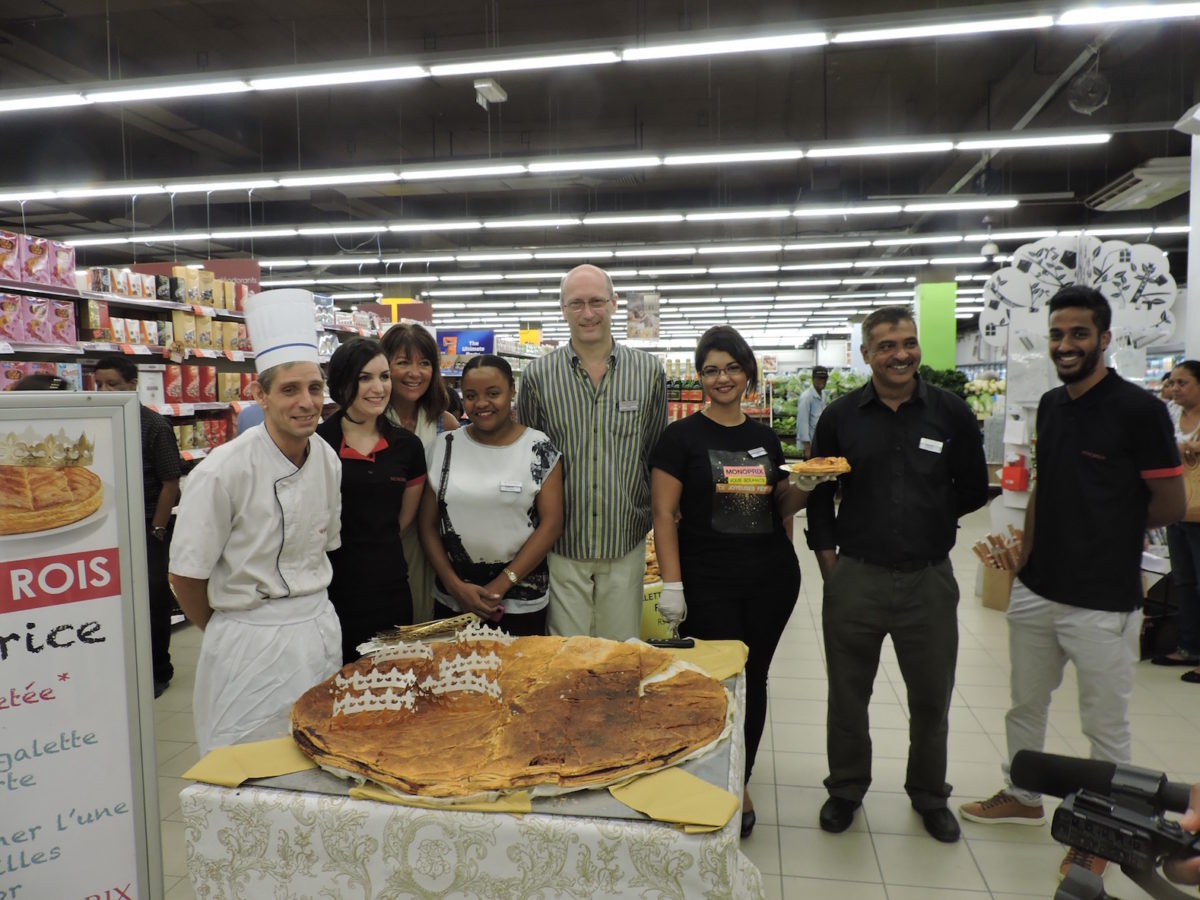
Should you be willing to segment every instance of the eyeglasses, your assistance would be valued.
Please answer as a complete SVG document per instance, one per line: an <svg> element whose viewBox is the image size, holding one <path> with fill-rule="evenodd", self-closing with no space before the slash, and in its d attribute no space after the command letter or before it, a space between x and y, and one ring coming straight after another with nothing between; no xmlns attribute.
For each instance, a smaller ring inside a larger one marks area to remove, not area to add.
<svg viewBox="0 0 1200 900"><path fill-rule="evenodd" d="M597 298L593 298L586 301L579 299L569 301L564 304L564 308L569 312L573 314L577 314L582 313L585 308L593 312L602 312L608 305L611 301L609 299Z"/></svg>
<svg viewBox="0 0 1200 900"><path fill-rule="evenodd" d="M723 373L732 379L744 373L744 368L739 364L735 362L721 368L714 366L708 366L701 369L700 373L703 378L713 380Z"/></svg>

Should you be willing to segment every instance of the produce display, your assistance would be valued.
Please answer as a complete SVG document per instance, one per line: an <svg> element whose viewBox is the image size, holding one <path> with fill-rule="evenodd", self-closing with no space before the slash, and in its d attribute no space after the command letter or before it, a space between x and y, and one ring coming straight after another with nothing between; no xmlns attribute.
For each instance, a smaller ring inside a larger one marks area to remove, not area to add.
<svg viewBox="0 0 1200 900"><path fill-rule="evenodd" d="M371 780L403 794L437 798L459 798L533 787L539 794L611 785L637 773L659 770L701 753L727 733L730 705L722 683L653 646L585 637L512 637L482 625L460 630L455 640L439 643L398 643L351 664L305 693L291 709L292 736L301 750L326 769L344 777Z"/></svg>
<svg viewBox="0 0 1200 900"><path fill-rule="evenodd" d="M783 377L774 377L770 379L773 401L773 414L772 427L780 438L784 455L790 458L797 458L802 455L795 443L797 423L796 418L797 406L800 396L811 385L811 373L806 371L799 374ZM832 370L829 375L824 394L827 403L863 385L866 380L865 376L849 371Z"/></svg>
<svg viewBox="0 0 1200 900"><path fill-rule="evenodd" d="M966 383L965 387L966 395L966 402L979 419L987 419L993 414L996 397L1005 393L1006 385L1005 380L991 379L976 379Z"/></svg>

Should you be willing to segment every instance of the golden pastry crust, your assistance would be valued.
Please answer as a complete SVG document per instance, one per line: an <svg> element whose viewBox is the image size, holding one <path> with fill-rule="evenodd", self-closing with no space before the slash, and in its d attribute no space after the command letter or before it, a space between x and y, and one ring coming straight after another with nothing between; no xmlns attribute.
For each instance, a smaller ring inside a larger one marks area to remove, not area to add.
<svg viewBox="0 0 1200 900"><path fill-rule="evenodd" d="M840 457L816 457L802 462L792 463L787 466L788 471L808 475L838 475L850 472L851 468L846 458Z"/></svg>
<svg viewBox="0 0 1200 900"><path fill-rule="evenodd" d="M375 711L333 716L336 676L307 691L292 708L292 736L303 751L320 764L371 779L410 794L437 797L460 797L545 784L568 789L608 785L638 772L651 771L680 760L717 739L726 728L727 692L721 683L701 673L682 669L664 681L650 682L639 697L639 685L674 661L671 655L652 647L593 638L525 637L506 645L488 641L435 644L434 659L373 662L365 658L342 668L341 676L412 669L419 684L428 674L436 677L441 661L476 651L482 655L493 651L502 661L495 677L501 689L500 699L467 691L420 698L415 710Z"/></svg>
<svg viewBox="0 0 1200 900"><path fill-rule="evenodd" d="M13 535L45 531L80 521L98 510L103 499L103 488L99 478L93 472L81 467L45 468L21 466L0 466L0 535Z"/></svg>

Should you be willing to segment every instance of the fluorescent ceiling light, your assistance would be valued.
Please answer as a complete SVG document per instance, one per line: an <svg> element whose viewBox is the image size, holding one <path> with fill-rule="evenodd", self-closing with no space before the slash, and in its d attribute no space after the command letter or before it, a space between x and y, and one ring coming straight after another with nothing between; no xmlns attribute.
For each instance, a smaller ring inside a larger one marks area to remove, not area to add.
<svg viewBox="0 0 1200 900"><path fill-rule="evenodd" d="M379 264L381 261L379 257L366 257L338 256L340 257L318 258L308 259L306 263L310 266L333 266L350 265Z"/></svg>
<svg viewBox="0 0 1200 900"><path fill-rule="evenodd" d="M783 246L779 244L747 244L743 245L735 244L733 245L714 245L697 247L698 254L728 254L772 252L779 252Z"/></svg>
<svg viewBox="0 0 1200 900"><path fill-rule="evenodd" d="M1065 26L1107 24L1112 23L1146 21L1200 16L1200 3L1147 4L1112 6L1094 6L1082 7L1066 11L1058 17L1057 24Z"/></svg>
<svg viewBox="0 0 1200 900"><path fill-rule="evenodd" d="M636 156L634 157L600 157L593 159L568 159L529 163L527 167L530 173L539 173L563 172L648 167L661 165L661 159L656 156Z"/></svg>
<svg viewBox="0 0 1200 900"><path fill-rule="evenodd" d="M1154 229L1147 226L1131 226L1129 227L1122 227L1100 228L1099 229L1089 228L1085 229L1085 233L1089 235L1098 237L1107 236L1140 235L1150 234Z"/></svg>
<svg viewBox="0 0 1200 900"><path fill-rule="evenodd" d="M91 198L114 196L126 196L151 195L165 193L164 186L156 184L144 184L140 185L113 187L85 188L81 187L67 188L54 191L56 198L70 199Z"/></svg>
<svg viewBox="0 0 1200 900"><path fill-rule="evenodd" d="M1016 199L1008 198L997 198L957 201L935 201L906 204L903 208L904 213L927 212L984 210L991 209L1009 209L1017 207L1019 203Z"/></svg>
<svg viewBox="0 0 1200 900"><path fill-rule="evenodd" d="M953 256L949 257L936 257L929 260L931 265L961 265L982 264L988 262L987 257L983 256Z"/></svg>
<svg viewBox="0 0 1200 900"><path fill-rule="evenodd" d="M387 226L380 224L355 224L357 225L300 227L294 231L305 236L329 236L345 234L375 234L385 231Z"/></svg>
<svg viewBox="0 0 1200 900"><path fill-rule="evenodd" d="M572 226L581 224L580 219L569 217L560 217L556 218L549 218L515 219L497 220L483 223L484 228L494 229L517 228L528 227L532 228Z"/></svg>
<svg viewBox="0 0 1200 900"><path fill-rule="evenodd" d="M455 257L457 262L482 261L529 260L533 258L533 254L529 252L498 252L491 253L460 254Z"/></svg>
<svg viewBox="0 0 1200 900"><path fill-rule="evenodd" d="M113 245L117 245L130 243L130 239L126 237L96 237L94 238L77 238L65 239L63 242L69 246L78 247Z"/></svg>
<svg viewBox="0 0 1200 900"><path fill-rule="evenodd" d="M55 196L55 192L51 190L36 190L34 191L22 191L0 194L0 203L19 202L25 202L37 200L50 199Z"/></svg>
<svg viewBox="0 0 1200 900"><path fill-rule="evenodd" d="M424 296L439 297L470 296L482 296L483 293L481 289L435 289L422 292Z"/></svg>
<svg viewBox="0 0 1200 900"><path fill-rule="evenodd" d="M850 261L830 261L824 262L805 264L799 264L785 265L781 266L781 271L802 271L836 269L849 269L853 267L854 263Z"/></svg>
<svg viewBox="0 0 1200 900"><path fill-rule="evenodd" d="M129 243L181 243L210 240L211 235L207 232L193 232L191 233L156 233L135 235L130 238Z"/></svg>
<svg viewBox="0 0 1200 900"><path fill-rule="evenodd" d="M665 256L688 256L696 254L697 248L691 247L679 247L675 248L644 248L633 250L619 250L615 251L615 257L642 257Z"/></svg>
<svg viewBox="0 0 1200 900"><path fill-rule="evenodd" d="M835 34L831 39L831 43L849 43L900 40L934 37L981 34L993 32L1047 28L1054 24L1053 16L1030 16L1024 17L972 21L856 31Z"/></svg>
<svg viewBox="0 0 1200 900"><path fill-rule="evenodd" d="M392 182L399 180L400 176L395 171L376 171L356 173L285 177L279 179L279 184L284 187L296 187L367 183Z"/></svg>
<svg viewBox="0 0 1200 900"><path fill-rule="evenodd" d="M661 291L681 291L704 290L710 290L715 289L716 283L679 283L677 284L659 284L657 288Z"/></svg>
<svg viewBox="0 0 1200 900"><path fill-rule="evenodd" d="M11 112L18 111L62 108L74 106L86 105L92 102L79 93L64 93L35 96L19 97L10 99L0 100L0 112Z"/></svg>
<svg viewBox="0 0 1200 900"><path fill-rule="evenodd" d="M857 269L864 268L911 266L919 266L928 264L929 259L905 259L882 259L860 260L854 262L853 267Z"/></svg>
<svg viewBox="0 0 1200 900"><path fill-rule="evenodd" d="M335 71L249 79L249 85L255 90L269 91L273 90L393 81L420 78L428 76L429 72L421 66L407 65Z"/></svg>
<svg viewBox="0 0 1200 900"><path fill-rule="evenodd" d="M87 100L95 103L134 102L146 100L167 99L200 96L212 96L246 92L251 90L250 86L243 80L227 80L214 82L183 84L169 86L93 91L89 91L84 95Z"/></svg>
<svg viewBox="0 0 1200 900"><path fill-rule="evenodd" d="M272 237L295 236L298 232L295 228L264 229L248 229L213 232L210 237L214 240L237 239L251 239Z"/></svg>
<svg viewBox="0 0 1200 900"><path fill-rule="evenodd" d="M842 284L846 285L869 284L904 283L909 279L901 276L875 277L869 276L867 277L856 277L843 279Z"/></svg>
<svg viewBox="0 0 1200 900"><path fill-rule="evenodd" d="M830 279L806 279L782 281L778 282L780 287L807 287L836 286L842 284L843 279L835 278Z"/></svg>
<svg viewBox="0 0 1200 900"><path fill-rule="evenodd" d="M434 282L438 280L438 276L434 275L383 275L375 279L380 283L409 283Z"/></svg>
<svg viewBox="0 0 1200 900"><path fill-rule="evenodd" d="M554 68L617 63L621 60L619 55L612 51L577 53L465 62L429 66L429 73L436 77L456 75L485 74L512 71L527 71Z"/></svg>
<svg viewBox="0 0 1200 900"><path fill-rule="evenodd" d="M439 276L439 280L443 282L495 281L501 281L503 277L502 273L496 272L491 273L448 274Z"/></svg>
<svg viewBox="0 0 1200 900"><path fill-rule="evenodd" d="M382 262L387 265L394 264L422 264L455 262L455 255L432 255L430 256L411 256L384 258Z"/></svg>
<svg viewBox="0 0 1200 900"><path fill-rule="evenodd" d="M902 246L916 244L936 244L961 242L964 238L960 235L945 235L923 236L914 235L906 237L878 239L871 242L872 246Z"/></svg>
<svg viewBox="0 0 1200 900"><path fill-rule="evenodd" d="M486 290L483 292L487 295L527 295L531 293L538 293L537 287L529 287L527 288L510 288ZM531 303L542 304L546 304L551 306L556 305L553 301L530 301Z"/></svg>
<svg viewBox="0 0 1200 900"><path fill-rule="evenodd" d="M1039 230L1013 231L1003 231L969 234L965 236L965 240L969 242L995 240L993 241L1012 240L1037 240L1042 238L1054 236L1058 233L1056 229L1041 229Z"/></svg>
<svg viewBox="0 0 1200 900"><path fill-rule="evenodd" d="M638 270L638 276L654 278L665 276L696 275L703 275L710 271L716 272L717 270L708 270L703 267L685 267L681 268L666 268L642 269Z"/></svg>
<svg viewBox="0 0 1200 900"><path fill-rule="evenodd" d="M584 225L646 224L655 223L675 223L684 221L684 214L642 214L620 215L589 215L584 217L583 221Z"/></svg>
<svg viewBox="0 0 1200 900"><path fill-rule="evenodd" d="M524 174L528 169L522 164L495 164L493 165L473 165L431 166L426 168L404 169L399 174L400 179L406 181L431 180L443 178L478 177Z"/></svg>
<svg viewBox="0 0 1200 900"><path fill-rule="evenodd" d="M1153 229L1155 234L1186 234L1190 233L1190 225L1175 225L1173 226L1159 226Z"/></svg>
<svg viewBox="0 0 1200 900"><path fill-rule="evenodd" d="M757 265L715 267L707 269L707 274L736 274L762 272L772 272L779 271L779 265L771 264ZM642 274L650 274L648 271Z"/></svg>
<svg viewBox="0 0 1200 900"><path fill-rule="evenodd" d="M777 287L778 282L774 280L764 280L760 281L717 283L717 290L723 290L754 289L773 288Z"/></svg>
<svg viewBox="0 0 1200 900"><path fill-rule="evenodd" d="M859 248L867 247L871 245L871 241L867 240L852 240L850 241L837 241L797 244L789 244L784 246L784 251L802 251L832 249Z"/></svg>
<svg viewBox="0 0 1200 900"><path fill-rule="evenodd" d="M955 144L955 149L962 151L1031 148L1092 145L1108 143L1113 135L1106 133L1093 133L1093 134L1016 137L1001 137L960 141Z"/></svg>
<svg viewBox="0 0 1200 900"><path fill-rule="evenodd" d="M902 212L902 206L895 204L879 204L875 205L843 206L839 207L800 207L793 210L793 217L831 217L851 215L892 214Z"/></svg>
<svg viewBox="0 0 1200 900"><path fill-rule="evenodd" d="M665 165L708 165L745 162L764 162L794 160L803 158L805 152L800 149L782 149L771 151L743 151L682 154L667 156L662 160Z"/></svg>
<svg viewBox="0 0 1200 900"><path fill-rule="evenodd" d="M614 255L612 251L608 250L591 250L579 249L581 250L561 251L546 251L534 253L534 259L546 259L550 260L559 259L592 258L609 258ZM583 224L588 224L586 220Z"/></svg>
<svg viewBox="0 0 1200 900"><path fill-rule="evenodd" d="M955 148L952 141L929 141L870 145L854 145L811 148L807 154L808 158L828 158L862 156L895 155L918 153L947 152Z"/></svg>
<svg viewBox="0 0 1200 900"><path fill-rule="evenodd" d="M439 222L431 222L392 224L388 226L388 231L396 233L407 233L427 231L450 231L482 229L483 223L479 221L443 221Z"/></svg>
<svg viewBox="0 0 1200 900"><path fill-rule="evenodd" d="M269 268L300 267L305 266L309 264L307 260L301 259L287 260L289 259L276 259L274 260L266 259L260 261L260 265Z"/></svg>
<svg viewBox="0 0 1200 900"><path fill-rule="evenodd" d="M720 211L693 213L684 215L685 221L720 221L774 219L787 218L792 214L790 209L764 209L760 210Z"/></svg>
<svg viewBox="0 0 1200 900"><path fill-rule="evenodd" d="M823 46L829 42L824 32L807 32L750 38L667 44L627 49L621 52L621 58L626 61L634 61L679 58L730 53L751 52Z"/></svg>
<svg viewBox="0 0 1200 900"><path fill-rule="evenodd" d="M163 186L165 191L169 193L186 193L201 192L208 193L227 190L251 190L273 188L280 186L276 179L259 178L253 179L201 182L181 182L177 183L169 182Z"/></svg>

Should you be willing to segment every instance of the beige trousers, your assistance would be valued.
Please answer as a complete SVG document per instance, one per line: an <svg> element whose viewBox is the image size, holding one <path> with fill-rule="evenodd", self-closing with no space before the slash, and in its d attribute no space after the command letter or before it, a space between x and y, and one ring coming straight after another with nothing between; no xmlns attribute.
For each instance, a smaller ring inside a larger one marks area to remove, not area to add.
<svg viewBox="0 0 1200 900"><path fill-rule="evenodd" d="M645 563L645 546L639 543L631 552L617 559L573 559L551 552L548 557L550 576L548 618L548 630L551 635L568 636L583 635L623 641L640 635Z"/></svg>

